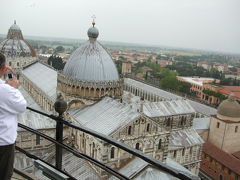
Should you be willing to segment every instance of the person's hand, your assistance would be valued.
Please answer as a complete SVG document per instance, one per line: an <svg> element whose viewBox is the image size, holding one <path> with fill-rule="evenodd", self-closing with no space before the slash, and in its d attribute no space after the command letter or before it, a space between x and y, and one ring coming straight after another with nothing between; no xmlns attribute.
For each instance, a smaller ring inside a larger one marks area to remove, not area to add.
<svg viewBox="0 0 240 180"><path fill-rule="evenodd" d="M10 80L7 80L6 83L13 87L17 89L20 85L19 81L14 77Z"/></svg>
<svg viewBox="0 0 240 180"><path fill-rule="evenodd" d="M7 66L6 64L4 71L5 71L5 75L7 75L10 71L10 73L15 74L15 73L11 66Z"/></svg>
<svg viewBox="0 0 240 180"><path fill-rule="evenodd" d="M10 73L15 74L14 69L13 71L12 67L5 65L3 72L4 79L5 78L6 78L8 73Z"/></svg>

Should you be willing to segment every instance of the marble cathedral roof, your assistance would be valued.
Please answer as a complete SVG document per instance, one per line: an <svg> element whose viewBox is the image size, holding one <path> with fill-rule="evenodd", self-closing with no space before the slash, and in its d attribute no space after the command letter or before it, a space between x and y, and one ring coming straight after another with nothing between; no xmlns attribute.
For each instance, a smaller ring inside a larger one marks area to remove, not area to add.
<svg viewBox="0 0 240 180"><path fill-rule="evenodd" d="M64 151L63 155L62 166L63 166L65 171L72 175L74 177L79 180L101 180L101 179L98 174L87 161L80 158L75 157L72 153L68 153ZM34 168L33 163L34 165L34 160L21 153L17 153L15 156L15 168L27 170L32 171L34 171L34 176L37 178L47 180L51 180L47 176L43 175L41 170ZM42 149L43 150L32 151L31 153L40 157L45 160L48 159L53 159L52 164L55 164L54 155L54 150Z"/></svg>
<svg viewBox="0 0 240 180"><path fill-rule="evenodd" d="M179 178L176 178L169 174L163 171L157 169L151 166L146 162L144 160L137 158L135 158L125 166L118 171L131 179L136 180L162 180L160 179L169 180L176 180ZM175 161L169 158L167 158L165 164L168 165L168 166L178 170L185 174L187 174L194 179L201 179L198 177L190 171ZM110 180L115 180L118 178L112 177L111 176Z"/></svg>
<svg viewBox="0 0 240 180"><path fill-rule="evenodd" d="M18 25L17 26L16 21L14 21L14 24L10 27L8 31L7 38L0 42L0 52L2 52L5 56L14 57L35 57L36 55L36 53L32 46L23 38L22 32Z"/></svg>
<svg viewBox="0 0 240 180"><path fill-rule="evenodd" d="M169 150L172 150L180 148L188 147L196 145L200 145L204 143L204 142L200 136L198 134L194 128L186 128L188 129L177 130L171 131L171 133L169 139L169 147L168 145Z"/></svg>
<svg viewBox="0 0 240 180"><path fill-rule="evenodd" d="M179 100L164 101L156 102L145 102L143 105L143 113L150 117L154 117L169 116L173 115L184 114L195 113L195 111L188 101L188 100L179 99Z"/></svg>
<svg viewBox="0 0 240 180"><path fill-rule="evenodd" d="M183 97L179 96L174 94L160 89L149 85L129 78L124 78L124 84L128 84L132 86L143 90L156 95L164 99L168 100L172 100L183 99ZM198 112L202 114L210 115L214 115L218 112L217 111L216 109L206 105L190 100L189 101L190 105L194 108L196 112Z"/></svg>
<svg viewBox="0 0 240 180"><path fill-rule="evenodd" d="M141 114L133 109L132 108L129 104L125 104L121 103L117 100L113 99L109 97L104 97L104 98L95 104L92 105L84 108L85 109L72 109L67 112L79 123L79 124L103 134L107 135L111 135L113 133L118 129L126 125L132 121L138 118Z"/></svg>
<svg viewBox="0 0 240 180"><path fill-rule="evenodd" d="M40 89L54 101L52 102L55 102L57 95L56 96L57 80L57 71L52 68L49 67L49 66L39 62L36 62L32 64L23 69L22 74L28 78L32 83Z"/></svg>
<svg viewBox="0 0 240 180"><path fill-rule="evenodd" d="M56 125L55 121L48 118L44 116L37 113L35 113L29 110L26 110L25 112L19 115L18 116L17 118L19 123L23 124L34 129L42 129L55 128L56 126ZM38 110L43 111L41 108L25 90L21 87L19 89L22 94L26 100L29 107L31 107ZM19 128L18 131L20 131L23 129Z"/></svg>
<svg viewBox="0 0 240 180"><path fill-rule="evenodd" d="M97 40L99 33L96 27L92 26L94 27L89 28L88 32L89 40L83 44L76 50L72 53L64 68L63 73L65 75L74 79L84 81L97 82L102 81L100 82L109 81L118 81L119 77L117 69L110 55L106 50Z"/></svg>

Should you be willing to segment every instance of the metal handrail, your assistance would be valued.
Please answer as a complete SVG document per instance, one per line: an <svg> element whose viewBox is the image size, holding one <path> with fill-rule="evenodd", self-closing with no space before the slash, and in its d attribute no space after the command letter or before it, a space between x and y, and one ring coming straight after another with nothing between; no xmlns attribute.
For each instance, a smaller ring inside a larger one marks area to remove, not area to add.
<svg viewBox="0 0 240 180"><path fill-rule="evenodd" d="M53 165L49 163L34 155L16 145L15 148L15 149L24 154L28 157L35 160L40 160L49 166L56 169L57 168ZM70 177L71 179L72 180L78 180L66 172L60 169L57 169L57 170L66 175Z"/></svg>
<svg viewBox="0 0 240 180"><path fill-rule="evenodd" d="M34 179L21 171L15 168L12 170L17 174L18 174L23 177L27 179L28 180L34 180Z"/></svg>
<svg viewBox="0 0 240 180"><path fill-rule="evenodd" d="M129 153L142 159L155 167L172 175L180 179L187 180L198 179L194 176L192 176L187 174L183 174L182 172L175 169L151 157L147 156L142 152L133 148L110 137L92 130L88 128L84 127L77 126L70 122L65 120L62 116L48 115L50 114L45 113L29 107L27 107L27 109L40 114L48 117L58 122L60 122L68 126L86 133L98 138L111 144ZM66 145L60 143L55 140L55 139L51 138L52 141L62 147L70 151L74 151L75 155L82 158L85 158L91 162L92 162L97 165L99 165L104 169L110 173L112 173L121 179L130 179L125 176L112 169L105 165L90 157L77 151ZM48 139L49 137L43 134L38 132L38 135ZM26 126L23 128L25 128L29 130L32 128L30 128ZM21 125L22 127L25 125ZM30 130L33 132L35 131Z"/></svg>
<svg viewBox="0 0 240 180"><path fill-rule="evenodd" d="M31 128L20 123L18 123L18 126L26 130L42 137L56 144L62 148L63 148L70 152L76 156L80 158L84 159L94 164L103 169L109 173L121 179L129 180L129 178L114 170L100 162L95 159L77 151L69 146L64 144L60 143L51 137L48 136L42 133ZM60 170L61 169L54 167L58 170Z"/></svg>

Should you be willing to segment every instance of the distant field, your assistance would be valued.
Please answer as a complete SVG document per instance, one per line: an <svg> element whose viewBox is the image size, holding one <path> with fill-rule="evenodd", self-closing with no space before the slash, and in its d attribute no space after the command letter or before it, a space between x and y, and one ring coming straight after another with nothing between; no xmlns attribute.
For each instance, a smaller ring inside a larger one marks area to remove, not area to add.
<svg viewBox="0 0 240 180"><path fill-rule="evenodd" d="M175 54L179 56L201 56L201 54L200 53L190 52L181 51L171 50L162 50L160 51L164 54Z"/></svg>

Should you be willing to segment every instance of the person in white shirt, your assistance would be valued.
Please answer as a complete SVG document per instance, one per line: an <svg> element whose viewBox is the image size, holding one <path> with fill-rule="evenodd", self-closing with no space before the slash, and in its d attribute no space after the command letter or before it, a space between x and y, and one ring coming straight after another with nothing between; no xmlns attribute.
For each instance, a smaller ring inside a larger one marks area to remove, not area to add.
<svg viewBox="0 0 240 180"><path fill-rule="evenodd" d="M10 180L13 173L14 153L15 147L15 143L17 136L17 115L24 112L26 109L26 105L27 105L26 101L18 89L19 85L19 81L14 77L8 80L4 81L0 79L0 180ZM4 55L0 53L0 78L4 76L8 73L14 73L11 67L5 65L6 60Z"/></svg>

